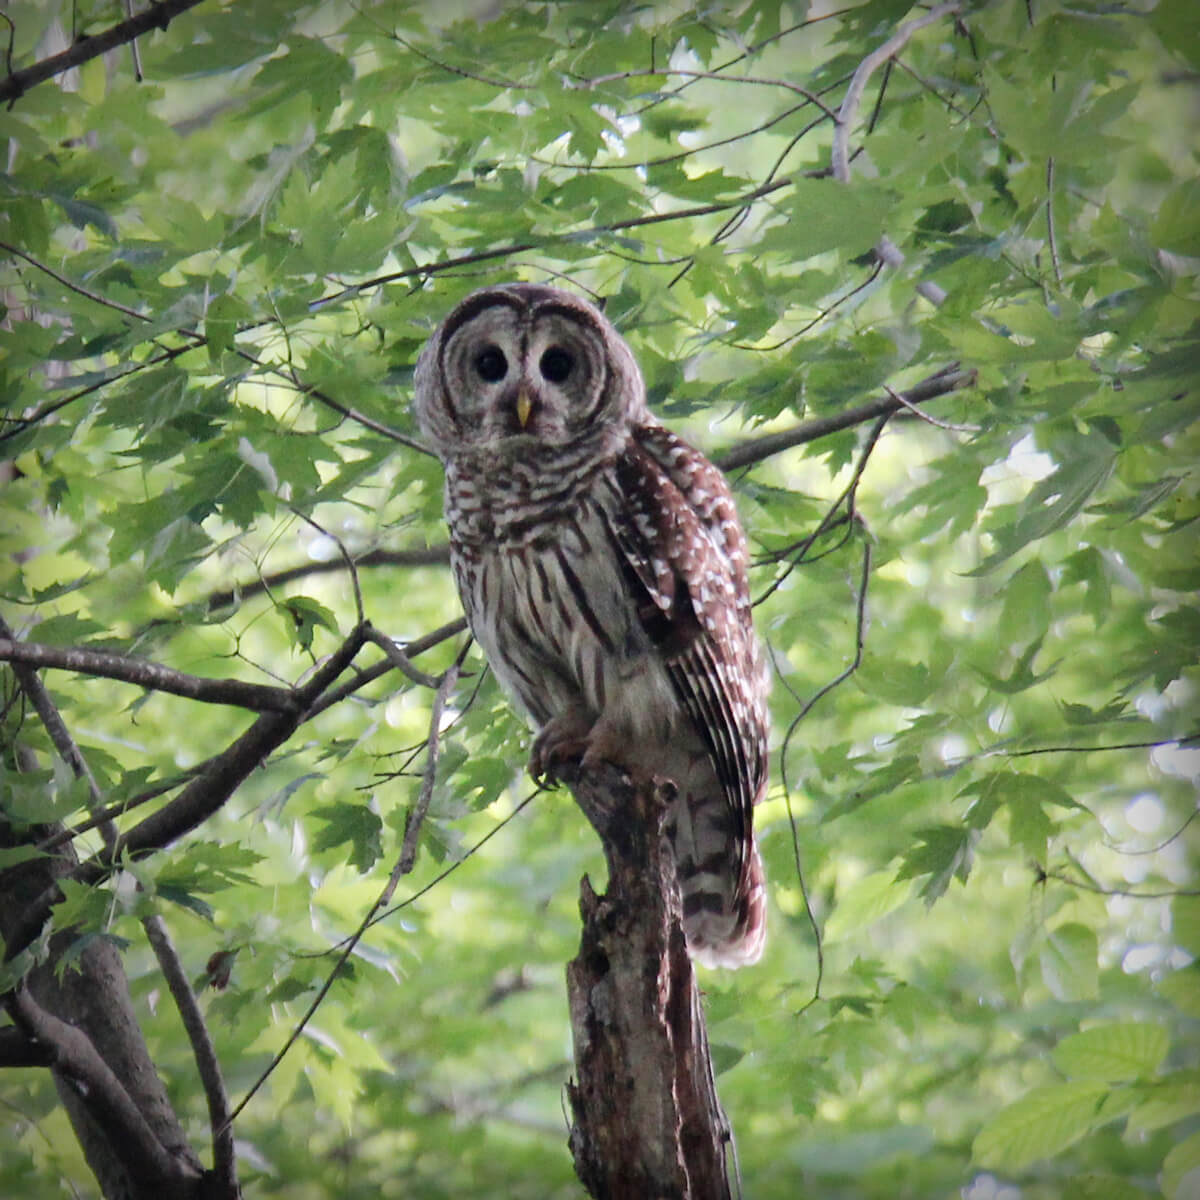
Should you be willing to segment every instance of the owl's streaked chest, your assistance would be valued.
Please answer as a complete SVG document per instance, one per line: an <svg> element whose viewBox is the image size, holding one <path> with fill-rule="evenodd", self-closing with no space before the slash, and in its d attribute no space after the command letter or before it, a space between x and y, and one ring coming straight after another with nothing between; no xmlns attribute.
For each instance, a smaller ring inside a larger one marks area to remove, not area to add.
<svg viewBox="0 0 1200 1200"><path fill-rule="evenodd" d="M551 486L527 490L509 474L500 483L474 475L461 483L447 475L447 507L454 525L452 568L472 628L499 680L539 726L557 714L578 707L607 716L625 729L665 737L678 718L678 705L663 664L640 621L612 536L622 503L611 473L599 472L566 487L562 475Z"/></svg>

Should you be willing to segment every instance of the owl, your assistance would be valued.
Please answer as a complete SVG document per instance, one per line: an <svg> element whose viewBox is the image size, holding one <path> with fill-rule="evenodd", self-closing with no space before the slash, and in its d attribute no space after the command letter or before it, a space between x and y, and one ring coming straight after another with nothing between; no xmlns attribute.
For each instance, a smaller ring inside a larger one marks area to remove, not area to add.
<svg viewBox="0 0 1200 1200"><path fill-rule="evenodd" d="M530 766L534 779L554 781L564 764L612 762L639 777L667 778L675 785L666 825L680 886L685 934L693 957L708 965L738 966L756 961L763 950L766 920L764 876L752 829L753 806L764 796L767 777L766 671L751 619L746 544L727 483L715 465L656 420L648 410L643 379L629 347L599 310L572 293L541 285L515 283L478 289L449 314L422 351L415 371L415 416L444 469L452 570L471 628L498 680L535 727Z"/></svg>

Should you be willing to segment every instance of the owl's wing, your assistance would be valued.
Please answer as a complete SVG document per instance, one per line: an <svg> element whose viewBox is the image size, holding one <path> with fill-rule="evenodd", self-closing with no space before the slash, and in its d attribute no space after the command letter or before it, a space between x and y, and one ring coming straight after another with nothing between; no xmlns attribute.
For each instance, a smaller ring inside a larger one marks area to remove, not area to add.
<svg viewBox="0 0 1200 1200"><path fill-rule="evenodd" d="M761 657L753 632L747 576L748 554L729 488L721 472L693 447L659 425L638 426L616 467L627 515L615 535L643 627L664 657L669 677L683 707L707 743L728 802L744 839L754 803L761 797L766 777L766 722Z"/></svg>

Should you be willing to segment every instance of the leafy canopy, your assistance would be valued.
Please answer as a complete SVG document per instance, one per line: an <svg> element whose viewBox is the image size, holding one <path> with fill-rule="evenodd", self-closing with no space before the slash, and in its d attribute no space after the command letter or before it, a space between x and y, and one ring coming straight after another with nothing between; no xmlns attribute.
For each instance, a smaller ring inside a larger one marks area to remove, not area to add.
<svg viewBox="0 0 1200 1200"><path fill-rule="evenodd" d="M23 640L142 656L187 675L289 687L365 617L409 648L459 615L443 554L439 467L417 447L408 405L413 361L433 326L466 292L489 280L550 279L599 295L640 356L655 410L712 454L748 452L732 479L756 555L757 618L774 660L775 769L759 824L771 887L770 947L760 967L704 979L721 1094L735 1129L747 1196L1185 1197L1200 1171L1200 913L1195 866L1200 561L1195 553L1200 231L1194 128L1200 42L1188 4L999 3L940 13L869 73L845 114L849 178L831 172L837 115L865 59L923 10L877 0L835 12L762 2L708 7L585 4L203 3L139 43L141 83L125 47L30 90L0 116L9 151L0 199L4 320L0 329L2 613ZM559 1100L570 1067L562 965L575 951L577 879L604 873L593 835L563 793L525 800L527 736L472 650L448 707L416 864L394 898L419 897L369 930L298 1041L239 1118L243 1180L262 1196L576 1196ZM143 889L71 887L55 922L121 941L139 1013L178 1110L199 1127L205 1103L136 917L162 911L200 984L213 953L233 954L229 986L202 999L235 1100L283 1044L396 863L422 789L433 689L382 668L306 721L202 828L133 867ZM245 711L61 669L44 675L109 804L155 804L247 727ZM0 1192L23 1195L90 1186L45 1072L6 1073ZM3 806L12 821L82 820L88 803L31 713L9 702L5 726L40 755L33 772L4 767ZM122 18L115 2L26 3L8 6L17 68ZM882 423L866 417L762 458L746 442L904 391L957 362L976 377ZM413 662L434 676L452 662L462 638L443 635ZM883 266L873 251L886 235L903 262Z"/></svg>

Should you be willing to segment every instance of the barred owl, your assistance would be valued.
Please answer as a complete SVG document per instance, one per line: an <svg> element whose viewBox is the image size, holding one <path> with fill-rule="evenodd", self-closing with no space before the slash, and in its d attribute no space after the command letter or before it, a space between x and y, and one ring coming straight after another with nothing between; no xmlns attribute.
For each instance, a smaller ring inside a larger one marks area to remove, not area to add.
<svg viewBox="0 0 1200 1200"><path fill-rule="evenodd" d="M765 940L764 874L752 832L752 809L765 792L767 768L766 672L751 621L745 540L726 481L716 467L649 414L641 374L627 345L599 310L567 291L520 283L483 288L464 299L431 337L415 369L415 412L422 431L443 463L453 573L472 629L498 679L537 729L529 768L534 777L554 779L564 763L608 761L676 784L666 824L679 878L686 936L692 956L709 965L738 966L758 960Z"/></svg>

